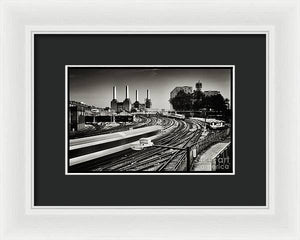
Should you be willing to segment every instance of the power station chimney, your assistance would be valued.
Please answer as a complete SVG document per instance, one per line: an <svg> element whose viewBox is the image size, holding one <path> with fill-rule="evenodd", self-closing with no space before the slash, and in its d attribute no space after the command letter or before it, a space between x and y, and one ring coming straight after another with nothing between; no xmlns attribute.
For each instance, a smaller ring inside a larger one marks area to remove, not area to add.
<svg viewBox="0 0 300 240"><path fill-rule="evenodd" d="M113 93L113 98L111 102L111 109L115 111L116 111L119 109L117 108L118 102L116 98L116 86L113 86L113 90L112 95Z"/></svg>
<svg viewBox="0 0 300 240"><path fill-rule="evenodd" d="M116 99L116 86L113 86L113 99Z"/></svg>
<svg viewBox="0 0 300 240"><path fill-rule="evenodd" d="M147 94L146 103L145 101L146 108L151 108L152 104L150 97L150 91L151 90L147 89Z"/></svg>
<svg viewBox="0 0 300 240"><path fill-rule="evenodd" d="M129 97L129 88L127 84L126 87L126 97L124 101L123 102L123 107L122 105L123 110L127 111L128 112L132 111L131 110L132 104L131 106L131 101Z"/></svg>
<svg viewBox="0 0 300 240"><path fill-rule="evenodd" d="M136 102L138 102L138 90L136 90Z"/></svg>
<svg viewBox="0 0 300 240"><path fill-rule="evenodd" d="M126 98L124 99L129 99L129 88L127 84L126 86Z"/></svg>

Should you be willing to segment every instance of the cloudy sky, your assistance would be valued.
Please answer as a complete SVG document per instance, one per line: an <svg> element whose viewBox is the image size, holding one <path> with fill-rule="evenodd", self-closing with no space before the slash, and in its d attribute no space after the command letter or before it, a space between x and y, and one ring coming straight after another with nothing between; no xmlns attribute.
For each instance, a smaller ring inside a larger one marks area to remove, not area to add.
<svg viewBox="0 0 300 240"><path fill-rule="evenodd" d="M224 98L230 99L230 91L231 73L230 69L198 68L104 68L99 67L95 68L73 68L69 69L69 78L70 100L81 102L99 107L108 107L112 98L112 87L117 86L117 97L118 101L123 101L125 97L125 85L129 86L130 101L135 102L135 92L137 88L139 92L139 101L143 103L146 96L146 90L149 89L150 91L153 108L166 109L170 108L169 100L171 91L178 86L191 86L195 90L195 83L200 80L202 83L202 91L215 90L220 91Z"/></svg>

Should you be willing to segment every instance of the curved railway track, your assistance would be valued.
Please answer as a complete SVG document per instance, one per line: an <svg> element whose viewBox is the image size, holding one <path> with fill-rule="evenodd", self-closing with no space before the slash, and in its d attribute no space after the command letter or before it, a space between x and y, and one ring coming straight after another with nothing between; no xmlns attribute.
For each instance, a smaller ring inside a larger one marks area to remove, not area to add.
<svg viewBox="0 0 300 240"><path fill-rule="evenodd" d="M86 163L78 167L83 169L89 172L121 172L160 171L165 171L169 172L180 171L185 171L186 154L186 150L168 149L161 147L148 147L141 151L136 151L129 149L105 158L100 158ZM142 117L140 123L136 125L136 128L145 126L158 125L163 126L164 130L162 134L153 141L154 145L160 145L185 149L189 145L200 141L201 135L202 137L203 127L199 121L193 120L185 120L173 119L165 117L152 117L148 118ZM204 144L203 149L204 149L214 142L209 140Z"/></svg>
<svg viewBox="0 0 300 240"><path fill-rule="evenodd" d="M92 166L90 166L90 170L95 172L102 171L172 171L176 171L181 162L185 160L186 153L183 151L168 149L157 147L150 147L142 151L132 151L125 155L112 159L109 161L96 163ZM165 145L175 147L184 148L188 143L197 141L202 131L201 125L188 120L177 120L166 118L160 118L160 124L170 131L153 141L155 145ZM197 131L192 132L188 131L197 125ZM173 129L169 129L173 127Z"/></svg>
<svg viewBox="0 0 300 240"><path fill-rule="evenodd" d="M75 133L70 132L69 138L72 139L88 137L93 136L104 134L114 133L117 132L129 130L129 128L133 128L133 129L156 125L158 120L156 117L152 117L138 116L139 121L135 122L131 124L125 124L123 123L117 126L113 127L107 127L104 123L104 125L93 124Z"/></svg>

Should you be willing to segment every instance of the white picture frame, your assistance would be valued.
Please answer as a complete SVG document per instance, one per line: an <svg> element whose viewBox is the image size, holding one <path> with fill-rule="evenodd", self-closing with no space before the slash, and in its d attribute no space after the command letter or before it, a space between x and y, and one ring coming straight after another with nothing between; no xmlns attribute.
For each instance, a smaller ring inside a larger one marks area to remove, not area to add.
<svg viewBox="0 0 300 240"><path fill-rule="evenodd" d="M68 1L15 1L3 0L1 4L1 54L0 63L1 84L0 89L1 119L1 160L0 176L1 206L0 239L181 239L288 239L295 240L300 239L300 188L299 141L300 137L298 124L300 108L299 89L299 53L300 9L298 0L284 1L261 1L257 0L231 1L177 1L173 0L151 1L135 1L131 0L115 1ZM32 208L32 193L33 121L33 96L31 50L30 39L33 32L79 32L90 33L94 32L111 33L123 32L130 33L144 32L153 33L183 32L188 33L267 33L269 41L267 81L267 98L268 110L267 114L268 164L268 208L235 208L226 207L192 208L80 208L72 207L50 208Z"/></svg>

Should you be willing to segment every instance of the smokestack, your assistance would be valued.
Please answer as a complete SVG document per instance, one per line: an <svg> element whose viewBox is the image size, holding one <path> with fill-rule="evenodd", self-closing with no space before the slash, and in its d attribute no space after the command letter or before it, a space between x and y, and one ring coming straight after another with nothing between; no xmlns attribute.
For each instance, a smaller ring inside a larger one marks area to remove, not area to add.
<svg viewBox="0 0 300 240"><path fill-rule="evenodd" d="M126 86L126 99L130 98L129 97L129 88L127 84Z"/></svg>
<svg viewBox="0 0 300 240"><path fill-rule="evenodd" d="M147 99L150 99L150 91L151 90L147 89Z"/></svg>
<svg viewBox="0 0 300 240"><path fill-rule="evenodd" d="M116 99L116 86L113 86L113 99Z"/></svg>
<svg viewBox="0 0 300 240"><path fill-rule="evenodd" d="M138 90L136 90L136 102L138 102Z"/></svg>

